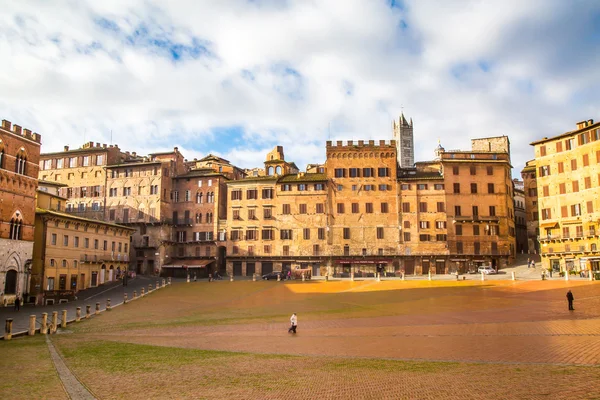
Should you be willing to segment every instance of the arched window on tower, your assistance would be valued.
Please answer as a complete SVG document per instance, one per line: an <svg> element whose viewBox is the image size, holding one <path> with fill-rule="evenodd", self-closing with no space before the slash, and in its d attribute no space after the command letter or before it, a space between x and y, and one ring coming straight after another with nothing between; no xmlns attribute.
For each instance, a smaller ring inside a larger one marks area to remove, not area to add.
<svg viewBox="0 0 600 400"><path fill-rule="evenodd" d="M25 175L26 173L26 166L27 160L25 156L21 154L20 154L16 156L15 172L19 174Z"/></svg>
<svg viewBox="0 0 600 400"><path fill-rule="evenodd" d="M22 238L22 219L18 216L11 218L10 225L10 234L9 239L14 240L21 240Z"/></svg>
<svg viewBox="0 0 600 400"><path fill-rule="evenodd" d="M282 170L281 166L277 166L275 170L275 171L277 175L281 175L282 171Z"/></svg>

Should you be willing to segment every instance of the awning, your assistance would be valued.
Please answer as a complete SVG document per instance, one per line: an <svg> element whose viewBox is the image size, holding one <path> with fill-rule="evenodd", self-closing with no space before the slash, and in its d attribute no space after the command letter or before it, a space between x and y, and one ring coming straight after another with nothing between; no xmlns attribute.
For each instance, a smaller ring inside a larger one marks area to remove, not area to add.
<svg viewBox="0 0 600 400"><path fill-rule="evenodd" d="M445 262L445 259L437 259L434 261L439 262Z"/></svg>
<svg viewBox="0 0 600 400"><path fill-rule="evenodd" d="M467 259L450 259L450 261L454 262L458 262L467 261Z"/></svg>
<svg viewBox="0 0 600 400"><path fill-rule="evenodd" d="M556 222L552 222L554 223L549 223L539 224L540 228L551 229L553 229L558 227L558 223Z"/></svg>
<svg viewBox="0 0 600 400"><path fill-rule="evenodd" d="M353 259L351 260L342 260L336 261L340 264L383 264L392 263L392 260L367 260L357 259Z"/></svg>
<svg viewBox="0 0 600 400"><path fill-rule="evenodd" d="M184 263L186 264L181 263L175 264L167 264L162 266L162 268L174 268L181 269L181 268L185 269L192 268L204 268L208 265L214 262L214 260L189 260L189 262Z"/></svg>
<svg viewBox="0 0 600 400"><path fill-rule="evenodd" d="M582 221L580 220L566 220L561 221L562 226L563 225L567 225L582 224Z"/></svg>

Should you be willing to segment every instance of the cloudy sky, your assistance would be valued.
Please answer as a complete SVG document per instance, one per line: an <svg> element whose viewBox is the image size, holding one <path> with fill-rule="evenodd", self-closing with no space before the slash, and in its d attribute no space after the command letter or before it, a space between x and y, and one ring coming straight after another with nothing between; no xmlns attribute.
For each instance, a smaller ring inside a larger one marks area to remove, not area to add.
<svg viewBox="0 0 600 400"><path fill-rule="evenodd" d="M275 145L284 145L286 157L300 166L325 160L325 140L391 139L391 123L402 112L415 123L416 160L431 160L438 137L445 149L470 149L469 138L508 135L512 144L514 177L532 155L531 141L574 129L576 121L600 118L600 4L594 0L401 1L385 0L198 0L4 1L0 15L0 117L43 134L43 152L57 151L67 144L76 148L86 141L109 143L111 139L123 149L143 154L179 147L186 158L202 157L208 153L218 154L243 167L260 166L266 154Z"/></svg>

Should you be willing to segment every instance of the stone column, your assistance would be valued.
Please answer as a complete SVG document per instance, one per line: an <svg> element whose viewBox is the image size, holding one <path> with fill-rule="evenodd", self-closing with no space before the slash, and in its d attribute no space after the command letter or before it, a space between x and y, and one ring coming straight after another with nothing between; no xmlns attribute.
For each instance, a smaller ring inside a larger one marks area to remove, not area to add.
<svg viewBox="0 0 600 400"><path fill-rule="evenodd" d="M124 298L123 303L126 304L127 304L128 300L128 296L127 293L124 293Z"/></svg>
<svg viewBox="0 0 600 400"><path fill-rule="evenodd" d="M256 274L253 274L253 279L252 279L255 283L256 279Z"/></svg>
<svg viewBox="0 0 600 400"><path fill-rule="evenodd" d="M168 277L168 285L171 285L172 284L171 277Z"/></svg>
<svg viewBox="0 0 600 400"><path fill-rule="evenodd" d="M34 315L30 315L28 336L32 336L35 335L36 323L36 316Z"/></svg>
<svg viewBox="0 0 600 400"><path fill-rule="evenodd" d="M481 272L481 281L485 281L485 276L484 272Z"/></svg>
<svg viewBox="0 0 600 400"><path fill-rule="evenodd" d="M186 282L189 283L190 283L190 276L188 273L187 276Z"/></svg>
<svg viewBox="0 0 600 400"><path fill-rule="evenodd" d="M62 317L61 326L62 328L66 328L67 324L67 310L62 310Z"/></svg>
<svg viewBox="0 0 600 400"><path fill-rule="evenodd" d="M112 309L111 305L111 301L110 298L108 298L106 304L106 311L111 311Z"/></svg>
<svg viewBox="0 0 600 400"><path fill-rule="evenodd" d="M86 313L85 318L88 319L90 318L91 312L91 307L90 305L86 305Z"/></svg>
<svg viewBox="0 0 600 400"><path fill-rule="evenodd" d="M133 299L136 299L137 297L137 291L134 290L133 293Z"/></svg>
<svg viewBox="0 0 600 400"><path fill-rule="evenodd" d="M305 274L304 273L300 274L302 275L302 280L304 283L305 279Z"/></svg>
<svg viewBox="0 0 600 400"><path fill-rule="evenodd" d="M57 311L53 311L52 314L51 333L55 333L57 329L58 325L58 313Z"/></svg>
<svg viewBox="0 0 600 400"><path fill-rule="evenodd" d="M428 271L428 280L431 281L432 279L431 271Z"/></svg>
<svg viewBox="0 0 600 400"><path fill-rule="evenodd" d="M42 334L47 334L47 323L48 313L42 313L42 320L40 332Z"/></svg>
<svg viewBox="0 0 600 400"><path fill-rule="evenodd" d="M77 307L76 312L76 322L79 322L81 319L81 307Z"/></svg>
<svg viewBox="0 0 600 400"><path fill-rule="evenodd" d="M11 318L7 318L5 323L5 327L4 340L11 340L12 336L12 331L13 319Z"/></svg>
<svg viewBox="0 0 600 400"><path fill-rule="evenodd" d="M513 270L511 273L511 277L514 282L516 280L515 273Z"/></svg>
<svg viewBox="0 0 600 400"><path fill-rule="evenodd" d="M593 272L592 270L588 270L588 276L589 274L588 279L589 281L593 281Z"/></svg>
<svg viewBox="0 0 600 400"><path fill-rule="evenodd" d="M100 311L100 303L98 302L96 302L95 315L98 315Z"/></svg>
<svg viewBox="0 0 600 400"><path fill-rule="evenodd" d="M234 277L233 272L230 276L230 281L233 282L234 281Z"/></svg>
<svg viewBox="0 0 600 400"><path fill-rule="evenodd" d="M140 296L141 297L143 297L145 294L143 286L141 289Z"/></svg>
<svg viewBox="0 0 600 400"><path fill-rule="evenodd" d="M281 279L281 277L279 273L277 276L277 281L279 282Z"/></svg>

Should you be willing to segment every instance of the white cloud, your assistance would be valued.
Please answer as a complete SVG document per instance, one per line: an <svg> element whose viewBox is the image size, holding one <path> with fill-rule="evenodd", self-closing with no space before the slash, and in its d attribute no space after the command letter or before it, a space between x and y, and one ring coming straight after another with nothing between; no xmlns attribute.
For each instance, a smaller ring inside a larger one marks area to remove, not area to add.
<svg viewBox="0 0 600 400"><path fill-rule="evenodd" d="M532 152L528 143L541 137L554 135L573 128L576 121L595 117L600 102L595 96L580 97L592 85L598 86L598 6L592 1L579 1L576 7L558 0L530 1L407 1L402 9L391 9L386 1L243 1L156 1L134 0L73 2L59 1L50 2L7 2L0 18L0 53L6 55L0 67L0 116L43 134L43 151L58 151L65 143L75 147L85 139L108 143L112 129L113 139L121 148L142 153L179 147L189 159L213 152L243 167L260 166L267 151L277 144L285 145L286 157L300 165L324 161L325 143L331 132L332 139L391 139L391 122L405 106L405 114L415 120L417 160L430 159L438 136L446 148L469 148L471 137L510 135L516 176ZM215 128L242 127L245 140L220 140ZM180 60L171 60L171 50L179 52Z"/></svg>

